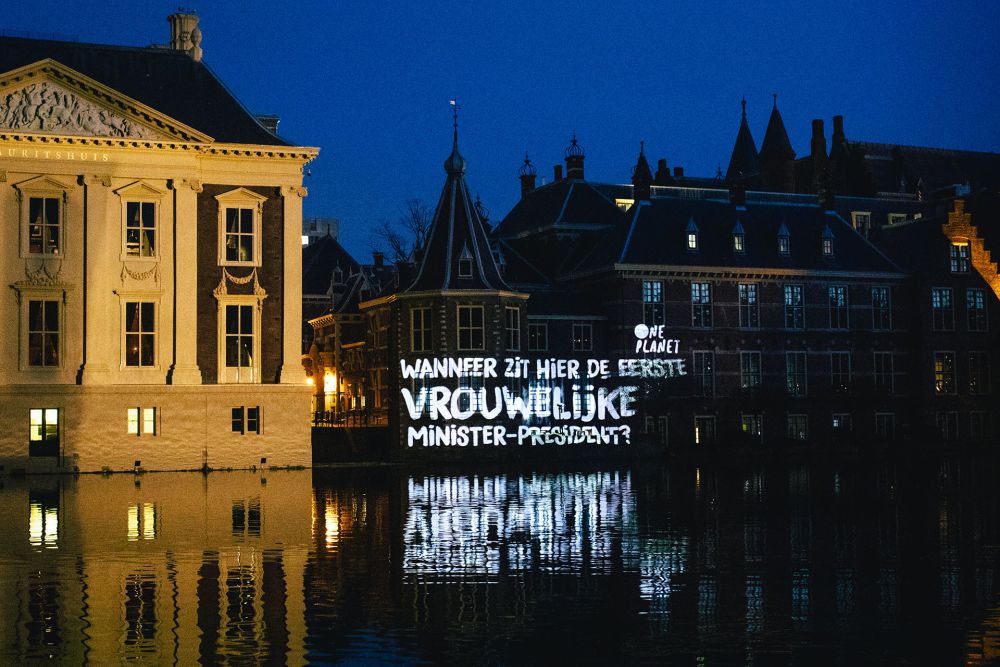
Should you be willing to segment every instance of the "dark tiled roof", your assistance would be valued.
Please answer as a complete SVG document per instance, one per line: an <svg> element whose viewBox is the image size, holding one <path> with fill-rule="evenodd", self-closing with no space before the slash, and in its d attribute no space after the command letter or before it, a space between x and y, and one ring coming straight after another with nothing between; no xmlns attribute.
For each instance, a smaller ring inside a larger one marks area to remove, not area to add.
<svg viewBox="0 0 1000 667"><path fill-rule="evenodd" d="M600 226L614 224L621 218L621 211L615 204L613 198L587 181L565 179L536 189L520 200L494 231L495 236L507 239L559 225ZM626 197L632 198L632 186L621 186Z"/></svg>
<svg viewBox="0 0 1000 667"><path fill-rule="evenodd" d="M607 233L598 243L595 251L582 262L578 270L585 271L607 268L616 263L622 264L781 269L817 271L874 272L898 273L899 269L836 214L812 205L768 203L749 203L743 211L729 203L715 200L664 199L653 200L630 210L630 219L621 227ZM733 250L732 232L738 221L745 231L745 253L738 253ZM685 231L693 220L699 234L699 251L687 251ZM789 230L791 253L784 255L778 252L777 235L782 224ZM827 228L834 235L834 253L832 257L822 255L821 238Z"/></svg>
<svg viewBox="0 0 1000 667"><path fill-rule="evenodd" d="M486 229L471 198L464 177L465 161L457 151L457 130L452 154L445 163L447 178L428 235L422 259L415 278L406 291L473 289L500 290L509 289L498 270L488 241ZM471 277L460 277L460 265L464 259L471 262Z"/></svg>
<svg viewBox="0 0 1000 667"><path fill-rule="evenodd" d="M6 72L50 58L156 110L212 137L218 142L270 145L290 145L285 141L267 131L243 106L204 63L194 61L185 53L166 48L140 48L6 37L0 37L0 72Z"/></svg>
<svg viewBox="0 0 1000 667"><path fill-rule="evenodd" d="M303 249L303 295L314 295L327 294L331 287L334 272L339 266L345 282L350 275L359 271L359 265L334 237L327 235L315 239Z"/></svg>
<svg viewBox="0 0 1000 667"><path fill-rule="evenodd" d="M864 162L870 174L876 190L882 192L900 192L902 182L908 192L915 191L918 180L922 179L926 188L931 190L950 185L969 183L975 189L983 187L1000 187L1000 154L995 153L894 145L882 143L854 141L848 143L852 150L863 152Z"/></svg>

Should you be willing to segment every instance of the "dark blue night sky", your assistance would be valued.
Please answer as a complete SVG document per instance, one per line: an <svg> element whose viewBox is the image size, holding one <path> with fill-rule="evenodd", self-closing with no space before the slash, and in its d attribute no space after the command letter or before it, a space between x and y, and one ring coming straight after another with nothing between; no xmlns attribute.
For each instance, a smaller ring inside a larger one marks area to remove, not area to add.
<svg viewBox="0 0 1000 667"><path fill-rule="evenodd" d="M252 112L279 114L281 134L294 142L323 148L309 178L305 215L341 217L344 244L361 259L369 252L369 229L384 219L395 220L405 199L416 196L434 205L444 179L442 164L451 147L450 97L458 96L461 104L461 149L468 162L467 180L498 221L518 199L517 171L526 150L547 181L575 129L586 150L589 179L627 182L642 138L651 161L663 157L693 175L709 176L726 166L739 121L739 99L745 95L754 139L762 141L774 91L796 152L807 153L811 118L824 117L829 137L832 114L844 114L847 138L1000 152L997 104L1000 99L1000 2L825 2L718 2L713 0L634 3L585 0L569 3L507 2L251 2L205 2L194 7L202 18L204 59ZM83 41L136 45L168 42L167 16L176 6L108 0L85 8L78 1L49 0L6 5L1 28L72 35Z"/></svg>

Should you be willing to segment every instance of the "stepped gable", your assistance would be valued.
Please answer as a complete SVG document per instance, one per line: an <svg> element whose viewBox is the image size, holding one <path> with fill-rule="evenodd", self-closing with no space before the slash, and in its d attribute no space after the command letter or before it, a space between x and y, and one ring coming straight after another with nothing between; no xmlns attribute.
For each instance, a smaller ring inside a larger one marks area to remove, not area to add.
<svg viewBox="0 0 1000 667"><path fill-rule="evenodd" d="M204 62L194 60L186 53L169 48L153 47L129 47L0 36L0 73L8 72L49 59L57 62L213 138L217 142L229 143L286 146L291 144L267 130L235 97Z"/></svg>
<svg viewBox="0 0 1000 667"><path fill-rule="evenodd" d="M421 261L414 280L404 291L409 292L436 290L509 290L495 263L485 228L465 182L466 164L458 149L458 136L456 119L452 152L445 162L446 181L436 209ZM470 268L468 278L462 275L462 267Z"/></svg>

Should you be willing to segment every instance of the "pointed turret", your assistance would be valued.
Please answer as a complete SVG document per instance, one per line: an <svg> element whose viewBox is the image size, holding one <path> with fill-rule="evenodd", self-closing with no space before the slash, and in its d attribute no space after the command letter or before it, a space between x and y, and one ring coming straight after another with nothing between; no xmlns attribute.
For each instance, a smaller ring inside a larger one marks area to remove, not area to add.
<svg viewBox="0 0 1000 667"><path fill-rule="evenodd" d="M493 258L480 212L470 194L464 178L466 163L458 148L457 115L456 110L452 152L445 162L446 180L430 229L415 280L405 291L473 289L478 290L508 290Z"/></svg>
<svg viewBox="0 0 1000 667"><path fill-rule="evenodd" d="M776 95L774 95L774 104L759 155L762 185L767 189L783 192L794 192L794 162L796 154L792 147L780 113L776 105Z"/></svg>
<svg viewBox="0 0 1000 667"><path fill-rule="evenodd" d="M640 141L640 152L635 166L633 170L632 180L633 188L633 197L636 202L641 201L649 201L651 194L651 187L653 180L653 176L649 165L644 154L644 142Z"/></svg>
<svg viewBox="0 0 1000 667"><path fill-rule="evenodd" d="M743 179L758 173L759 169L758 154L746 117L746 101L744 98L741 102L742 110L742 118L726 175L727 180L736 180Z"/></svg>

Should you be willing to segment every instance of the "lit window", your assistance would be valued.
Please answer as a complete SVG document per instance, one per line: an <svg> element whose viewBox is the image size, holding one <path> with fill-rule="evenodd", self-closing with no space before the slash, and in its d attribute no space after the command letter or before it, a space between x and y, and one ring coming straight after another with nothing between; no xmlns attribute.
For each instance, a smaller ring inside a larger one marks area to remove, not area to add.
<svg viewBox="0 0 1000 667"><path fill-rule="evenodd" d="M60 431L60 409L56 408L29 409L29 456L55 457L59 455Z"/></svg>
<svg viewBox="0 0 1000 667"><path fill-rule="evenodd" d="M908 218L907 214L903 213L889 213L887 216L887 220L889 225L899 224L900 223L905 222Z"/></svg>
<svg viewBox="0 0 1000 667"><path fill-rule="evenodd" d="M852 416L848 413L834 413L832 416L832 427L835 432L846 433L852 431Z"/></svg>
<svg viewBox="0 0 1000 667"><path fill-rule="evenodd" d="M231 412L232 428L232 432L244 434L261 434L261 410L259 406L246 407L246 406L232 408Z"/></svg>
<svg viewBox="0 0 1000 667"><path fill-rule="evenodd" d="M592 325L588 323L589 324L574 323L572 329L572 347L573 351L592 351Z"/></svg>
<svg viewBox="0 0 1000 667"><path fill-rule="evenodd" d="M520 330L520 309L516 307L505 307L506 348L509 351L516 351L520 350L521 331Z"/></svg>
<svg viewBox="0 0 1000 667"><path fill-rule="evenodd" d="M736 253L741 253L745 252L745 234L733 234L733 251Z"/></svg>
<svg viewBox="0 0 1000 667"><path fill-rule="evenodd" d="M229 192L216 196L219 208L219 246L218 261L220 265L261 266L262 220L263 206L267 198L245 188L238 188Z"/></svg>
<svg viewBox="0 0 1000 667"><path fill-rule="evenodd" d="M466 306L458 305L457 309L458 325L458 350L481 350L484 346L484 312L482 306Z"/></svg>
<svg viewBox="0 0 1000 667"><path fill-rule="evenodd" d="M950 248L950 269L952 273L967 273L970 269L970 247L968 242L952 242Z"/></svg>
<svg viewBox="0 0 1000 667"><path fill-rule="evenodd" d="M741 429L743 433L750 437L753 441L760 442L762 439L762 415L758 414L741 414Z"/></svg>
<svg viewBox="0 0 1000 667"><path fill-rule="evenodd" d="M852 223L855 230L866 238L869 237L871 230L871 212L864 212L856 211L852 213Z"/></svg>
<svg viewBox="0 0 1000 667"><path fill-rule="evenodd" d="M955 356L953 352L934 352L934 389L936 394L955 394Z"/></svg>
<svg viewBox="0 0 1000 667"><path fill-rule="evenodd" d="M33 367L58 367L60 363L60 302L55 300L29 300L27 304L27 330L28 336L27 365Z"/></svg>
<svg viewBox="0 0 1000 667"><path fill-rule="evenodd" d="M30 197L28 207L28 250L30 254L56 255L60 254L61 240L61 232L60 199L52 197Z"/></svg>
<svg viewBox="0 0 1000 667"><path fill-rule="evenodd" d="M138 407L127 409L127 433L131 435L157 435L156 412L156 408L147 408Z"/></svg>
<svg viewBox="0 0 1000 667"><path fill-rule="evenodd" d="M686 246L689 251L697 251L699 246L699 231L697 226L693 219L691 219L688 224L685 231L686 237Z"/></svg>
<svg viewBox="0 0 1000 667"><path fill-rule="evenodd" d="M833 250L832 239L826 239L826 238L822 240L822 252L824 256L832 256Z"/></svg>
<svg viewBox="0 0 1000 667"><path fill-rule="evenodd" d="M431 325L431 308L412 308L410 312L411 318L411 348L413 352L426 352L432 350Z"/></svg>
<svg viewBox="0 0 1000 667"><path fill-rule="evenodd" d="M125 234L125 255L132 257L155 257L157 252L156 225L156 204L152 202L142 202L128 201L126 205Z"/></svg>
<svg viewBox="0 0 1000 667"><path fill-rule="evenodd" d="M548 328L547 323L528 323L528 351L548 351L548 346L547 340L548 338Z"/></svg>
<svg viewBox="0 0 1000 667"><path fill-rule="evenodd" d="M251 381L254 376L254 368L260 364L256 354L255 318L254 305L225 305L225 311L224 355L225 367L239 381Z"/></svg>
<svg viewBox="0 0 1000 667"><path fill-rule="evenodd" d="M124 336L125 350L125 365L129 367L150 367L156 365L156 333L155 304L151 302L125 302L125 332Z"/></svg>
<svg viewBox="0 0 1000 667"><path fill-rule="evenodd" d="M716 436L716 418L712 415L696 415L694 419L694 437L696 445L707 445L714 444Z"/></svg>

